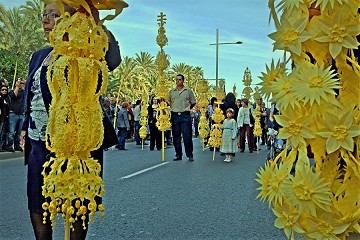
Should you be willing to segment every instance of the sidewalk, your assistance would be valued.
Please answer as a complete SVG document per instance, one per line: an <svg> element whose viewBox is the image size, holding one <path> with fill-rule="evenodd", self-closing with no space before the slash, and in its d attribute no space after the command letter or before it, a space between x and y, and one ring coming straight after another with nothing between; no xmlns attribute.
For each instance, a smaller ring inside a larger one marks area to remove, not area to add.
<svg viewBox="0 0 360 240"><path fill-rule="evenodd" d="M24 153L23 152L19 152L18 151L14 152L0 152L0 160L6 160L15 158L19 158L23 157Z"/></svg>

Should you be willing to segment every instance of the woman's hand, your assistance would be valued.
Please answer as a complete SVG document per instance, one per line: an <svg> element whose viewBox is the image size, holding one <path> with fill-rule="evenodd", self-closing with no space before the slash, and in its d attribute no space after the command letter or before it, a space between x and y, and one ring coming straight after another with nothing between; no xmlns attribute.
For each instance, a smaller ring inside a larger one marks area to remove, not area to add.
<svg viewBox="0 0 360 240"><path fill-rule="evenodd" d="M24 130L21 131L20 140L20 146L24 151L25 143L25 137L27 132Z"/></svg>

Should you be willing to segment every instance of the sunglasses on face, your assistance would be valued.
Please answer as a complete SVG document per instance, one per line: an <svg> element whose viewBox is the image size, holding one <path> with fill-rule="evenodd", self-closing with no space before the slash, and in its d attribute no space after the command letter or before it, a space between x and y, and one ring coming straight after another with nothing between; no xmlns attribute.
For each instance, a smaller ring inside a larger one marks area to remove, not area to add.
<svg viewBox="0 0 360 240"><path fill-rule="evenodd" d="M52 19L54 19L61 16L53 12L49 12L51 13L43 13L39 15L39 20L43 20L43 18Z"/></svg>
<svg viewBox="0 0 360 240"><path fill-rule="evenodd" d="M8 89L1 89L1 91L8 91Z"/></svg>

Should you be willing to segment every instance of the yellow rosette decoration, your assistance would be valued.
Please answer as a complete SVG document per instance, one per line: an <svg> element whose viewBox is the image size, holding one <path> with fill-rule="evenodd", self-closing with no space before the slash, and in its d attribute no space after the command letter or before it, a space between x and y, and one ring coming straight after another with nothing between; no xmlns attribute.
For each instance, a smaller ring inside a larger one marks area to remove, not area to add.
<svg viewBox="0 0 360 240"><path fill-rule="evenodd" d="M222 105L222 100L225 96L224 90L224 82L222 79L219 83L219 88L217 91L217 97L218 101L216 102L218 106L214 111L213 116L212 114L212 119L215 123L211 126L211 130L210 137L208 142L209 146L211 146L214 148L213 153L213 161L215 160L215 156L216 148L220 148L220 147L222 143L222 130L223 128L221 123L225 118L225 117L221 109L220 108L221 103Z"/></svg>
<svg viewBox="0 0 360 240"><path fill-rule="evenodd" d="M108 38L101 25L96 24L94 18L83 13L77 12L72 16L64 11L62 2L58 1L59 8L63 13L50 35L50 43L54 46L53 55L54 61L50 64L47 74L48 84L52 97L52 101L50 106L47 133L47 148L55 154L45 163L43 172L44 182L42 193L50 201L43 204L45 222L49 212L53 227L55 223L54 219L56 214L62 212L65 222L65 239L69 239L71 226L75 221L81 219L85 228L86 213L90 213L90 221L92 221L96 210L103 212L105 207L101 204L97 205L95 198L104 195L104 184L100 175L101 167L97 160L91 157L90 152L99 148L103 142L104 132L102 121L103 115L99 100L100 95L104 92L107 84L107 67L105 59L105 54L108 49ZM85 1L74 1L70 3L79 3L86 9L90 9Z"/></svg>
<svg viewBox="0 0 360 240"><path fill-rule="evenodd" d="M202 139L202 147L204 152L204 139L208 137L210 130L206 117L206 112L208 104L207 94L208 90L208 83L206 80L202 80L199 82L199 86L198 89L200 97L199 96L198 104L200 108L200 113L201 113L200 117L199 128L199 134Z"/></svg>
<svg viewBox="0 0 360 240"><path fill-rule="evenodd" d="M338 1L323 0L311 1L295 1L281 0L277 6L281 9L275 9L275 1L269 0L269 6L278 31L269 35L275 42L274 49L280 49L289 53L295 66L290 73L286 72L284 67L290 59L285 59L275 65L273 61L261 78L262 92L273 97L280 108L281 115L276 115L275 119L282 126L277 137L288 140L286 149L276 157L272 165L268 164L257 173L261 200L268 201L276 217L275 226L283 229L288 239L295 239L296 235L308 239L345 239L352 234L360 234L360 101L360 71L359 60L355 58L354 49L358 48L359 43L357 38L360 34L359 19L359 2L354 0ZM276 16L277 11L282 13L280 20Z"/></svg>
<svg viewBox="0 0 360 240"><path fill-rule="evenodd" d="M253 133L256 138L256 141L257 143L259 138L262 134L262 130L261 126L260 121L261 116L260 107L258 103L261 97L259 91L258 87L255 88L255 92L253 96L253 97L256 103L256 108L252 111L254 111L255 119L254 128Z"/></svg>
<svg viewBox="0 0 360 240"><path fill-rule="evenodd" d="M166 22L166 16L162 11L158 17L158 24L159 26L157 39L157 43L160 47L160 51L158 53L155 61L158 66L159 72L159 82L157 94L158 99L160 99L160 103L157 111L156 118L157 120L156 125L158 129L162 132L162 161L166 160L164 152L165 147L164 132L171 127L170 118L171 120L171 115L169 110L168 105L165 100L167 98L168 92L165 82L164 70L170 65L168 58L168 56L162 48L167 44L168 40L165 33L166 32L164 26Z"/></svg>
<svg viewBox="0 0 360 240"><path fill-rule="evenodd" d="M141 108L140 117L141 115L140 122L141 126L139 130L139 134L142 139L142 151L144 147L144 138L145 140L147 136L148 114L147 106L148 96L146 93L143 93L142 96L141 104Z"/></svg>

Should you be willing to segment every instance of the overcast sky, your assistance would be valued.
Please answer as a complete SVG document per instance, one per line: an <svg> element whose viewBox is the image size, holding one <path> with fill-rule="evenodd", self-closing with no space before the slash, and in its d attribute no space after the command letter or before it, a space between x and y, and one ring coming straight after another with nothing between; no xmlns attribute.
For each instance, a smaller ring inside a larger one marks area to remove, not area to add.
<svg viewBox="0 0 360 240"><path fill-rule="evenodd" d="M109 30L111 30L119 42L123 56L135 57L135 53L148 52L155 56L159 50L156 40L158 27L157 22L157 15L163 11L167 16L167 22L165 26L168 43L164 50L171 57L170 61L171 65L177 63L185 63L189 65L201 67L204 71L204 77L208 79L215 79L216 47L209 44L216 42L216 29L219 28L219 43L242 41L242 45L219 45L219 78L226 79L226 92L232 91L232 87L236 83L238 95L244 87L242 82L245 69L249 68L252 74L253 83L259 83L258 77L265 69L265 64L270 64L272 57L276 60L282 56L282 52L273 52L272 41L266 36L274 31L274 25L268 22L269 15L268 2L264 0L184 0L126 0L129 5L116 19L105 23ZM23 5L27 0L0 0L7 7L11 7ZM211 81L214 85L216 81Z"/></svg>

